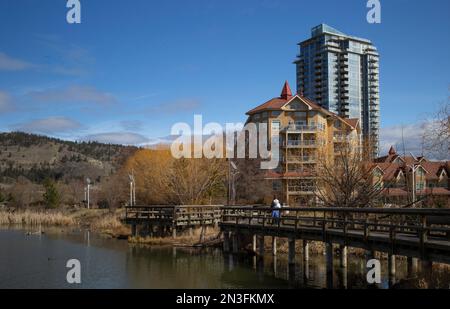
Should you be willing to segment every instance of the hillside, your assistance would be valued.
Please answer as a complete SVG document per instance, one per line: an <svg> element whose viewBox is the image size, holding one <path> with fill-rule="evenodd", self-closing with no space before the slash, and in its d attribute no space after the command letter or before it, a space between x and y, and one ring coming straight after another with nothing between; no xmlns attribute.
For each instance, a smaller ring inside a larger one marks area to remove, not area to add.
<svg viewBox="0 0 450 309"><path fill-rule="evenodd" d="M83 180L85 177L89 177L96 182L101 182L102 177L107 176L115 171L123 164L126 159L136 151L136 147L98 143L96 142L77 142L65 141L49 137L18 132L0 133L0 183L12 183L21 176L35 183L41 183L47 176L56 180Z"/></svg>

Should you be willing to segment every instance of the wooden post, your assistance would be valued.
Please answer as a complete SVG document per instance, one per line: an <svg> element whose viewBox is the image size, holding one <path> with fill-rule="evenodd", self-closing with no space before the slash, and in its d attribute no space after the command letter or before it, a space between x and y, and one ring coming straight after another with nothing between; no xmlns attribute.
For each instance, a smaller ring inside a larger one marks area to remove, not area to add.
<svg viewBox="0 0 450 309"><path fill-rule="evenodd" d="M421 262L421 269L422 273L425 273L425 271L427 275L431 275L432 269L432 263L431 261L423 260Z"/></svg>
<svg viewBox="0 0 450 309"><path fill-rule="evenodd" d="M137 226L136 224L132 224L131 229L131 233L133 237L137 236Z"/></svg>
<svg viewBox="0 0 450 309"><path fill-rule="evenodd" d="M333 271L333 245L331 242L327 242L326 245L326 259L327 269L327 273Z"/></svg>
<svg viewBox="0 0 450 309"><path fill-rule="evenodd" d="M418 259L416 258L411 257L407 257L407 270L408 276L412 276L413 274L417 272L418 268Z"/></svg>
<svg viewBox="0 0 450 309"><path fill-rule="evenodd" d="M223 249L225 253L229 253L230 251L230 236L228 231L224 231L226 232L223 232L224 240L223 245Z"/></svg>
<svg viewBox="0 0 450 309"><path fill-rule="evenodd" d="M258 255L261 257L263 257L265 252L265 246L264 235L259 235L258 238Z"/></svg>
<svg viewBox="0 0 450 309"><path fill-rule="evenodd" d="M425 243L427 240L427 227L426 216L422 214L421 221L420 242L420 248L422 260L425 258Z"/></svg>
<svg viewBox="0 0 450 309"><path fill-rule="evenodd" d="M303 260L304 262L308 262L309 260L309 244L307 240L303 240L302 242L303 252Z"/></svg>
<svg viewBox="0 0 450 309"><path fill-rule="evenodd" d="M289 238L288 241L288 245L289 249L288 254L288 262L290 265L294 265L295 263L295 238Z"/></svg>
<svg viewBox="0 0 450 309"><path fill-rule="evenodd" d="M277 255L277 239L274 235L272 238L272 255L275 256Z"/></svg>
<svg viewBox="0 0 450 309"><path fill-rule="evenodd" d="M347 246L343 245L341 245L340 248L340 265L342 268L346 268L347 266Z"/></svg>

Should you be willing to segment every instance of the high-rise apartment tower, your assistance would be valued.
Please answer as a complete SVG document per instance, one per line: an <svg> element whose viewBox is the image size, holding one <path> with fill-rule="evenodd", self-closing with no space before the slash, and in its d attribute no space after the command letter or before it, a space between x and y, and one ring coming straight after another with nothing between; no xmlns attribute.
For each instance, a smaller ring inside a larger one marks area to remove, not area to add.
<svg viewBox="0 0 450 309"><path fill-rule="evenodd" d="M298 93L316 102L325 108L345 118L359 118L363 136L372 146L374 157L378 152L380 119L379 81L379 55L375 46L368 40L347 35L324 24L312 28L311 38L299 43L300 49L300 54L295 62L297 70L297 89Z"/></svg>

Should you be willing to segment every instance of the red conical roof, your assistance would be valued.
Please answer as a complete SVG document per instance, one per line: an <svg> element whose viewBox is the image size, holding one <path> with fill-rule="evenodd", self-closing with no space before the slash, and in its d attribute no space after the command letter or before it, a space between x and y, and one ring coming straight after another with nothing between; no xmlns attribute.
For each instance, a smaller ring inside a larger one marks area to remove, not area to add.
<svg viewBox="0 0 450 309"><path fill-rule="evenodd" d="M292 92L289 85L288 81L286 81L283 87L280 98L287 100L285 99L288 99L292 97Z"/></svg>
<svg viewBox="0 0 450 309"><path fill-rule="evenodd" d="M389 151L389 155L395 155L396 154L396 150L395 150L394 146L391 146L390 150Z"/></svg>

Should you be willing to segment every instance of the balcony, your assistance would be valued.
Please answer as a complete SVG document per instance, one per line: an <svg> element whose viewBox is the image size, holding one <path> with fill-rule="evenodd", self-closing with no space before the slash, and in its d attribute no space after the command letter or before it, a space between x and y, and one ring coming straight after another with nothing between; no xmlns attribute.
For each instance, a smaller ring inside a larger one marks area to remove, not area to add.
<svg viewBox="0 0 450 309"><path fill-rule="evenodd" d="M315 190L316 192L316 187L314 186L289 186L288 184L288 189L289 193L304 194L314 194Z"/></svg>
<svg viewBox="0 0 450 309"><path fill-rule="evenodd" d="M317 147L322 144L323 144L316 140L288 140L287 143L284 143L284 146L288 148L294 148L313 147Z"/></svg>
<svg viewBox="0 0 450 309"><path fill-rule="evenodd" d="M288 155L288 156L285 160L285 162L290 163L313 163L315 162L317 158L314 156L292 156Z"/></svg>
<svg viewBox="0 0 450 309"><path fill-rule="evenodd" d="M313 125L294 124L290 124L284 128L283 131L301 133L306 133L310 132L314 133L318 131L322 131L324 130L323 126Z"/></svg>

